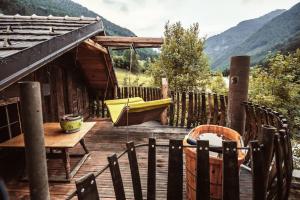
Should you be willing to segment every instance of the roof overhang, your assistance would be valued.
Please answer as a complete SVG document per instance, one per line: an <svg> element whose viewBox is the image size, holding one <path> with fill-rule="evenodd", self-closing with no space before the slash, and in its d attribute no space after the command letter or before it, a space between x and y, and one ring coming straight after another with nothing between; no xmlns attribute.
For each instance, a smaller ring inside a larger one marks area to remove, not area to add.
<svg viewBox="0 0 300 200"><path fill-rule="evenodd" d="M16 53L0 59L0 91L29 74L46 64L60 56L66 52L74 48L87 39L97 35L98 33L103 32L103 26L102 21L95 21L95 22L84 26L78 29L73 30L62 35L57 36L45 41L43 41L29 48L27 48Z"/></svg>

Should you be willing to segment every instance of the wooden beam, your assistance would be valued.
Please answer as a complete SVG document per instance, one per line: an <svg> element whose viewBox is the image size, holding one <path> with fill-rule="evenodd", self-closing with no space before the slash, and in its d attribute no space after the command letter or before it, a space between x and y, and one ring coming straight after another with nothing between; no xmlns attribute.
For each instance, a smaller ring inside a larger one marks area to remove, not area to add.
<svg viewBox="0 0 300 200"><path fill-rule="evenodd" d="M0 106L6 106L12 104L18 103L19 101L19 97L12 97L14 98L5 99L1 99L0 102Z"/></svg>
<svg viewBox="0 0 300 200"><path fill-rule="evenodd" d="M93 47L94 47L102 52L106 54L108 54L108 50L104 47L90 39L88 39L84 41L84 43Z"/></svg>
<svg viewBox="0 0 300 200"><path fill-rule="evenodd" d="M96 36L94 40L104 46L120 47L129 46L132 44L136 47L159 47L164 43L163 38L158 38L138 37L131 37L111 36Z"/></svg>
<svg viewBox="0 0 300 200"><path fill-rule="evenodd" d="M118 50L129 49L132 44L136 48L160 48L161 46L161 44L148 44L132 43L108 43L102 44L101 42L101 45L109 47L114 47L115 49L113 50Z"/></svg>

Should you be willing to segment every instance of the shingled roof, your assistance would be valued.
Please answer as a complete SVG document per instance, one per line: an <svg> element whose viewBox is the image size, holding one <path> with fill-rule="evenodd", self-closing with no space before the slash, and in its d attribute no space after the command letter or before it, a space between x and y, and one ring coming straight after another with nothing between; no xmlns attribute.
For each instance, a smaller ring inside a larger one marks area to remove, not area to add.
<svg viewBox="0 0 300 200"><path fill-rule="evenodd" d="M34 15L30 16L24 16L16 15L12 16L8 15L0 15L0 90L5 88L17 80L23 77L75 47L82 42L87 39L100 34L103 35L104 29L103 24L100 18L74 17L70 17L38 16Z"/></svg>

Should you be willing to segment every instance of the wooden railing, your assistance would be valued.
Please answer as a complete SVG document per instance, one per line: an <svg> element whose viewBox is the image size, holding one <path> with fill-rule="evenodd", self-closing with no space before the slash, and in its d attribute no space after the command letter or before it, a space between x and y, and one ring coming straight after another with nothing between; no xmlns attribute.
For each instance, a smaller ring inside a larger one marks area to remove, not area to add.
<svg viewBox="0 0 300 200"><path fill-rule="evenodd" d="M164 152L170 154L164 158L169 157L168 162L168 175L166 191L166 199L175 200L181 200L184 198L183 189L183 163L184 165L183 152L183 148L196 148L196 168L195 181L196 187L194 199L210 199L210 177L209 150L223 154L223 158L222 169L223 173L222 178L222 200L240 199L240 194L238 160L238 150L248 150L251 159L252 189L253 200L279 199L282 200L287 199L288 189L286 189L288 182L278 182L273 193L269 186L273 180L272 171L268 170L274 165L274 154L277 167L282 167L285 161L280 161L280 151L276 151L276 145L284 147L287 144L279 142L278 136L276 136L274 127L268 126L262 126L262 141L251 141L249 147L238 148L235 141L225 141L221 147L209 146L209 141L197 141L197 145L188 146L184 146L182 140L170 140L168 144L157 144L154 138L149 138L149 143L146 144L134 145L133 141L126 144L127 149L118 156L115 154L108 157L108 163L104 168L93 174L89 174L76 181L76 190L66 199L70 199L76 196L81 200L92 199L99 199L99 193L96 184L96 178L109 169L111 174L114 192L117 200L121 200L126 199L121 173L118 160L127 153L132 181L133 192L135 199L143 199L143 195L140 175L136 152L142 147L148 147L147 193L147 199L152 200L156 200L156 161L157 149L162 148L167 148L170 150ZM279 185L282 183L281 191L279 191ZM274 149L273 140L276 143ZM275 148L275 154L272 152Z"/></svg>
<svg viewBox="0 0 300 200"><path fill-rule="evenodd" d="M245 149L248 149L244 164L248 165L253 176L253 199L277 199L284 200L288 198L292 177L293 164L291 143L290 138L290 132L286 118L279 113L269 108L257 105L250 102L245 102L244 106L246 114L246 125L243 137ZM171 95L173 102L169 109L169 125L177 127L185 127L189 128L203 124L214 124L226 126L227 97L222 95L201 93L197 92L179 92L171 91ZM131 169L137 169L137 165L135 158L135 148L142 146L149 145L148 166L155 169L155 152L149 151L153 147L169 147L169 173L173 173L171 177L177 178L168 180L168 195L178 194L176 199L182 199L181 191L173 188L180 188L182 181L181 177L182 163L182 159L172 159L172 155L178 158L182 158L182 149L173 155L171 146L187 148L183 146L181 141L170 141L170 145L163 145L155 144L155 140L150 140L148 144L141 145L127 144L128 149L122 153L119 157L113 156L109 157L109 164L102 170L94 175L90 175L77 182L77 191L70 196L78 195L79 199L85 199L80 192L80 188L84 187L88 187L88 181L93 180L109 167L112 174L116 175L119 171L117 162L120 157L127 153L129 157ZM117 93L117 98L122 98L139 96L147 100L160 99L160 89L132 88L118 88ZM209 199L209 192L207 189L209 172L206 165L203 161L198 163L197 173L206 174L205 181L200 175L196 183L202 186L197 188L197 194L205 199ZM234 183L238 183L238 176L232 176L232 172L227 174L231 174L231 183L223 184L223 190L230 191L223 195L223 199L238 199L238 185L233 185L229 188L225 186ZM115 192L117 199L123 199L123 190L120 177L113 179ZM137 184L134 184L134 191L135 195L140 195L139 178L138 169L131 171L132 177ZM148 182L155 181L154 169L148 169ZM148 185L147 189L150 194L155 192L155 186ZM200 153L197 147L197 154L207 162L208 156ZM233 170L228 166L224 160L223 170ZM98 195L97 187L91 190L95 197ZM233 160L229 161L236 163L236 155L231 154ZM225 172L223 179L227 180ZM263 131L265 129L273 131ZM209 146L208 150L213 150ZM224 145L222 151L224 154ZM204 170L200 172L199 169Z"/></svg>
<svg viewBox="0 0 300 200"><path fill-rule="evenodd" d="M224 126L226 125L226 118L227 104L228 100L227 96L209 93L203 93L195 91L185 92L171 91L170 96L173 102L170 107L168 112L169 126L191 128L203 124L212 124ZM141 97L146 101L150 101L154 100L161 99L161 88L145 87L117 87L113 99L129 98L134 97ZM110 117L104 104L105 98L96 98L91 100L91 115L99 117Z"/></svg>
<svg viewBox="0 0 300 200"><path fill-rule="evenodd" d="M136 97L140 97L144 99L146 101L156 100L161 99L161 90L160 88L148 87L118 87L117 86L116 91L112 92L115 94L109 96L108 94L106 98L102 97L95 97L90 100L90 114L92 117L96 117L95 116L104 118L105 117L109 117L109 114L106 107L105 106L104 102L105 100L114 99L118 99Z"/></svg>
<svg viewBox="0 0 300 200"><path fill-rule="evenodd" d="M250 141L256 140L261 141L262 139L262 131L261 127L267 125L276 128L276 132L274 136L274 140L269 142L273 145L272 152L272 162L269 169L269 176L266 190L267 192L267 199L288 199L288 195L292 180L293 162L291 142L290 140L291 136L287 120L284 116L277 112L269 108L248 102L245 102L244 105L246 113L246 130L243 136L245 147L251 143ZM247 154L246 158L245 163L251 166L250 154ZM262 162L266 162L263 159Z"/></svg>
<svg viewBox="0 0 300 200"><path fill-rule="evenodd" d="M171 91L171 97L174 103L170 106L169 113L169 125L176 127L184 127L189 128L194 127L198 125L205 124L211 124L225 126L226 124L226 116L227 104L228 100L227 96L209 93L201 93L193 91L187 92L183 92Z"/></svg>
<svg viewBox="0 0 300 200"><path fill-rule="evenodd" d="M156 100L161 99L161 90L160 88L146 87L118 87L116 92L117 94L116 98L125 98L130 97L128 98L135 97L140 97L144 99L146 101Z"/></svg>

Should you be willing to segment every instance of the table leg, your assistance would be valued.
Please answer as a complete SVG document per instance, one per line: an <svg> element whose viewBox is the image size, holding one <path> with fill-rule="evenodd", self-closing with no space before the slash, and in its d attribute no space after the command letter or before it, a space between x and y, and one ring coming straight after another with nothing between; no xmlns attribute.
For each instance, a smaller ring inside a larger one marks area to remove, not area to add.
<svg viewBox="0 0 300 200"><path fill-rule="evenodd" d="M70 161L69 149L68 148L64 148L66 149L63 149L63 157L64 165L66 173L66 179L69 180L70 180L71 176L70 175L71 172Z"/></svg>
<svg viewBox="0 0 300 200"><path fill-rule="evenodd" d="M80 141L80 143L87 155L89 152L85 144L84 139L83 137Z"/></svg>

